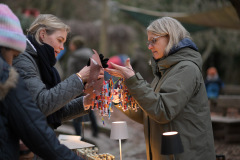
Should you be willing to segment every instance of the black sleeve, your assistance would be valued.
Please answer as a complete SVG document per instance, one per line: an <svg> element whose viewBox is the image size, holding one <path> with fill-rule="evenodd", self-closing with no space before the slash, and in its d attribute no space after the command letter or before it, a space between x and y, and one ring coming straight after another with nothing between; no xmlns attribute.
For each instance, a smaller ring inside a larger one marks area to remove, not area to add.
<svg viewBox="0 0 240 160"><path fill-rule="evenodd" d="M8 101L9 107L9 112L8 116L9 122L11 128L24 143L29 149L39 156L45 159L58 160L70 160L81 159L69 149L65 146L60 144L53 130L47 125L45 117L43 114L32 101L31 96L27 91L27 89L24 84L23 80L20 77L16 88L11 90L7 96L5 100Z"/></svg>
<svg viewBox="0 0 240 160"><path fill-rule="evenodd" d="M63 122L77 118L83 116L87 114L89 114L90 110L84 110L83 100L83 96L76 98L71 101L66 105L59 110L55 112L48 116L47 117L47 121L50 126L55 129L60 126Z"/></svg>
<svg viewBox="0 0 240 160"><path fill-rule="evenodd" d="M90 109L88 110L84 110L83 100L83 96L79 97L78 97L69 102L69 103L58 111L56 113L61 120L61 122L66 122L66 121L80 117L90 113Z"/></svg>

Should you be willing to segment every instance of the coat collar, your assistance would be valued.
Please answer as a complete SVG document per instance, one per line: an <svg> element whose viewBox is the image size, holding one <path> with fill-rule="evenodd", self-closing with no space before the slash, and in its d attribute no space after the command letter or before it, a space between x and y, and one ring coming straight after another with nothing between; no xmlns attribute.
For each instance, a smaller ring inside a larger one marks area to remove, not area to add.
<svg viewBox="0 0 240 160"><path fill-rule="evenodd" d="M27 39L27 43L26 50L25 51L31 55L35 57L36 55L37 57L37 52L35 48L31 42Z"/></svg>
<svg viewBox="0 0 240 160"><path fill-rule="evenodd" d="M158 75L159 73L164 74L165 71L172 66L182 61L191 61L196 64L199 68L201 71L202 69L202 59L200 53L190 48L186 47L179 50L173 54L172 54L157 61L156 61L152 58L151 60L153 73L154 75Z"/></svg>

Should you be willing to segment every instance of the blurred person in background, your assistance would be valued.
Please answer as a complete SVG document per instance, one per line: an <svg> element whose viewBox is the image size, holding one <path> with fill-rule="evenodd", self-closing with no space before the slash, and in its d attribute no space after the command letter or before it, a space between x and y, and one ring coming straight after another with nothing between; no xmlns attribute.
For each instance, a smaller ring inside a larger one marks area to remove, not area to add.
<svg viewBox="0 0 240 160"><path fill-rule="evenodd" d="M93 55L93 51L89 48L85 47L85 38L82 36L78 36L80 35L76 36L75 36L70 40L69 45L70 54L67 63L67 76L69 76L75 73L86 66L88 62L90 57Z"/></svg>
<svg viewBox="0 0 240 160"><path fill-rule="evenodd" d="M85 46L85 41L84 37L77 35L79 36L75 36L70 40L69 45L70 54L67 63L67 75L69 76L77 72L83 68L88 64L90 56L91 58L93 54L93 51ZM90 113L87 115L82 116L75 119L73 119L73 124L76 134L82 136L83 140L84 138L84 122L91 120L92 135L95 137L99 136L98 135L98 127L95 115L93 110L90 110Z"/></svg>
<svg viewBox="0 0 240 160"><path fill-rule="evenodd" d="M191 160L216 159L215 154L213 134L207 95L202 74L202 60L201 55L193 41L191 40L189 32L175 19L168 17L163 17L152 22L147 28L148 41L147 46L152 53L152 59L151 63L153 71L154 77L151 85L145 81L139 73L135 73L130 64L130 59L127 60L125 67L111 63L115 69L106 69L111 75L121 77L125 79L125 83L130 93L135 99L140 107L137 112L129 110L122 112L134 120L144 125L144 130L147 156L147 160ZM183 144L184 152L176 155L161 155L161 136L164 132L175 131L179 132ZM115 103L119 102L118 96L115 96Z"/></svg>
<svg viewBox="0 0 240 160"><path fill-rule="evenodd" d="M39 156L45 159L72 160L78 160L80 158L65 146L60 144L55 135L54 131L47 125L45 117L33 101L21 77L19 77L17 71L12 67L12 60L25 50L26 46L26 38L22 30L20 23L18 19L8 6L4 4L0 4L0 91L0 129L0 159L5 160L15 160L19 159L19 140L21 139L30 149L32 151ZM24 157L24 159L31 159L31 157Z"/></svg>
<svg viewBox="0 0 240 160"><path fill-rule="evenodd" d="M211 67L207 69L207 76L205 80L206 89L207 91L207 95L209 99L214 99L218 98L219 95L223 87L224 87L224 83L223 82L220 78L218 74L217 69L215 67Z"/></svg>

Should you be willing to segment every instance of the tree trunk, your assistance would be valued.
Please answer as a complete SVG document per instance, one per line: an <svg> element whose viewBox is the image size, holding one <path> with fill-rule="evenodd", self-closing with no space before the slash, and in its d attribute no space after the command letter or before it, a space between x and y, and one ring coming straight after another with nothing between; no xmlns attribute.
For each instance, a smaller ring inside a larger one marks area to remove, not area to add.
<svg viewBox="0 0 240 160"><path fill-rule="evenodd" d="M101 20L102 22L101 26L100 41L100 53L101 53L105 56L107 57L108 55L108 48L107 33L108 23L109 15L108 0L103 0L102 3L103 8L102 12L102 16Z"/></svg>

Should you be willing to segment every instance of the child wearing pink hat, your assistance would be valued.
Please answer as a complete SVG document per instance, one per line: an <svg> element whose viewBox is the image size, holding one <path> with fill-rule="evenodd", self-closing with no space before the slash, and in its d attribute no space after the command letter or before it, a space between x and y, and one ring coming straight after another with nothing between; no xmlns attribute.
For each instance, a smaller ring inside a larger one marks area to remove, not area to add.
<svg viewBox="0 0 240 160"><path fill-rule="evenodd" d="M0 4L0 159L8 159L15 160L19 159L19 139L20 139L36 154L42 158L47 159L67 159L76 160L80 158L65 146L60 144L56 137L54 132L46 123L45 117L32 100L31 96L28 92L22 79L18 75L14 68L11 67L13 58L17 56L26 49L26 39L21 27L19 20L9 8L6 4Z"/></svg>

